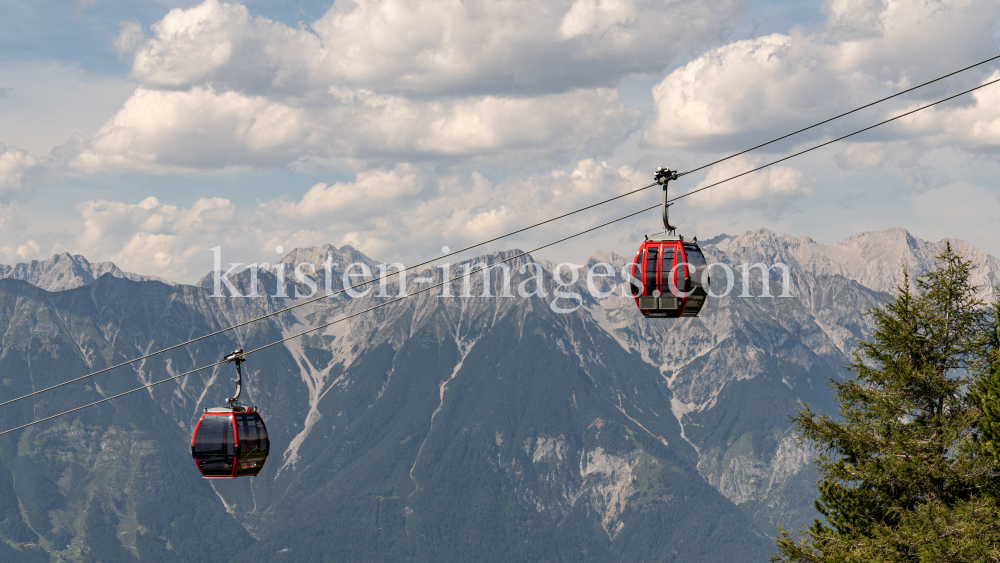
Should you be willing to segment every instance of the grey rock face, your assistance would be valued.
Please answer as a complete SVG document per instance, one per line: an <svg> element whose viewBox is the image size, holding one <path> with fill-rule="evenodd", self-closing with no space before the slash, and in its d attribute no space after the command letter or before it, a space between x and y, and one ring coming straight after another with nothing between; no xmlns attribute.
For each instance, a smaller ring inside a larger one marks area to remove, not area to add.
<svg viewBox="0 0 1000 563"><path fill-rule="evenodd" d="M24 281L47 291L63 291L91 284L98 278L106 274L134 281L151 281L168 282L156 276L134 274L123 271L111 262L92 263L82 256L63 253L54 255L50 259L42 261L33 260L28 263L19 263L13 266L0 264L0 279L14 279Z"/></svg>
<svg viewBox="0 0 1000 563"><path fill-rule="evenodd" d="M840 275L877 292L890 293L902 282L902 269L905 265L913 277L925 273L934 267L934 258L941 250L945 242L950 242L955 251L980 265L973 280L987 292L1000 281L1000 260L959 239L945 239L936 243L917 239L904 229L896 228L883 231L872 231L858 234L832 245L819 244L808 237L779 236L769 230L763 229L725 238L707 246L715 255L735 263L783 262L796 267L799 271L818 276Z"/></svg>

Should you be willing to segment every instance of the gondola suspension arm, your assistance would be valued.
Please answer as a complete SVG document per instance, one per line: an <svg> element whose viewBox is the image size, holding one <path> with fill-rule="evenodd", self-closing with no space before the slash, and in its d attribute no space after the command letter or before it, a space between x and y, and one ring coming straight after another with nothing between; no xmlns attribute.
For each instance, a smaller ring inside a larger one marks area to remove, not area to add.
<svg viewBox="0 0 1000 563"><path fill-rule="evenodd" d="M674 204L668 201L668 181L675 180L679 177L677 171L673 171L666 168L661 167L657 169L655 176L655 182L663 186L663 199L662 218L665 231L671 234L675 234L676 228L669 223L669 216L668 207Z"/></svg>
<svg viewBox="0 0 1000 563"><path fill-rule="evenodd" d="M225 363L235 362L238 376L233 380L236 384L236 392L234 397L227 400L231 408L235 408L241 395L242 381L241 363L245 362L245 356L242 348L236 350L224 358Z"/></svg>

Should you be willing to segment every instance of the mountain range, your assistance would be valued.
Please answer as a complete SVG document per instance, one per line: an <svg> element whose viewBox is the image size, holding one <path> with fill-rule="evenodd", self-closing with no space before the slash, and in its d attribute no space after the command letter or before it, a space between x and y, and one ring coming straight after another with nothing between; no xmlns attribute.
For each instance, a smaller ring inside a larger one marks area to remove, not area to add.
<svg viewBox="0 0 1000 563"><path fill-rule="evenodd" d="M71 289L92 283L98 278L106 274L135 281L157 281L170 283L156 276L135 274L122 271L113 262L92 263L82 256L63 253L54 255L49 260L21 263L11 266L0 264L0 279L12 279L25 281L48 291L59 291Z"/></svg>
<svg viewBox="0 0 1000 563"><path fill-rule="evenodd" d="M930 270L942 243L918 240L902 229L860 234L830 246L761 229L736 236L720 235L701 244L709 260L732 266L734 292L709 300L698 319L643 319L624 290L621 267L631 258L598 250L584 263L584 275L568 290L580 294L575 311L560 314L553 307L555 265L510 250L468 260L490 265L510 259L513 288L523 283L536 290L533 297L462 297L463 280L451 282L451 298L436 288L366 313L367 308L392 300L375 290L363 297L334 296L82 381L0 407L0 431L210 364L235 348L254 349L350 314L357 316L247 356L243 398L258 407L269 429L272 452L260 476L229 481L202 480L189 454L190 435L202 410L231 397L233 368L224 364L0 437L0 559L25 561L230 560L281 561L767 561L778 526L796 528L815 519L815 451L797 440L787 420L801 402L835 413L826 381L845 377L856 342L871 331L865 310L888 299L906 267L913 276ZM212 297L211 275L192 287L123 272L111 263L94 264L79 256L59 255L47 261L0 267L0 403L283 308L297 300L276 297L279 281L271 270L259 272L260 298ZM281 260L288 271L310 262L324 288L323 263L333 257L330 286L338 290L347 263L378 264L353 248L328 246L294 249ZM979 264L975 279L987 297L1000 276L1000 261L963 241L951 240L954 249ZM597 281L605 297L590 295L585 273L601 261L615 266L617 274ZM780 270L739 269L758 262L787 264L789 297L784 297ZM412 275L411 291L443 280L440 268ZM230 277L242 295L250 292L250 271ZM482 276L469 277L469 295L483 296ZM503 295L502 279L492 276L490 295ZM288 276L282 294L294 295L295 286ZM541 271L543 297L530 271ZM752 292L741 298L744 274Z"/></svg>

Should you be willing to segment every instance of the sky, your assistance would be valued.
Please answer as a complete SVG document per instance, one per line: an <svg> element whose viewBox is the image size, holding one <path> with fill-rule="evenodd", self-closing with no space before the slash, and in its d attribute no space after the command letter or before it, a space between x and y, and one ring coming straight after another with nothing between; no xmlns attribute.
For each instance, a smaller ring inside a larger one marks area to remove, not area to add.
<svg viewBox="0 0 1000 563"><path fill-rule="evenodd" d="M658 166L685 171L1000 53L1000 2L976 0L835 0L819 1L657 0L296 0L243 3L99 0L0 1L0 263L14 264L67 252L188 284L212 269L215 246L226 263L273 262L291 248L328 244L353 246L379 261L413 263L440 255L442 247L459 248L649 184ZM679 233L704 239L761 228L831 244L860 232L902 227L922 239L960 238L1000 257L1000 88L998 84L681 200L670 209ZM1000 76L1000 65L991 63L813 130L671 182L671 195L682 194ZM651 189L476 250L530 249L659 202L659 189ZM551 260L581 261L598 249L630 255L644 234L662 230L658 211L653 211L542 251Z"/></svg>

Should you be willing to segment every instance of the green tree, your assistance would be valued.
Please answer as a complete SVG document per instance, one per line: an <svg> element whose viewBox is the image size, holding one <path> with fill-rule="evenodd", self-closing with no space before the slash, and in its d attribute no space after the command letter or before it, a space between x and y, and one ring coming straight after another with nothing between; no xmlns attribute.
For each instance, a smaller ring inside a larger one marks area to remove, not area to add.
<svg viewBox="0 0 1000 563"><path fill-rule="evenodd" d="M981 413L978 425L980 436L982 454L989 457L995 466L1000 466L1000 301L994 301L993 306L993 328L984 334L983 346L986 351L989 368L986 374L976 381L970 393L970 400Z"/></svg>
<svg viewBox="0 0 1000 563"><path fill-rule="evenodd" d="M993 496L997 473L995 459L982 453L988 442L980 429L983 399L978 384L996 374L996 318L977 296L979 288L970 281L974 265L958 256L947 243L938 257L938 268L912 282L907 272L893 300L869 311L875 328L869 340L860 342L851 367L853 378L830 382L840 406L839 418L817 414L805 404L793 419L803 439L812 443L822 452L817 462L821 476L817 509L825 516L795 538L782 528L773 561L818 562L879 561L1000 561L1000 513ZM1000 375L989 391L1000 399ZM992 428L1000 439L1000 416Z"/></svg>

